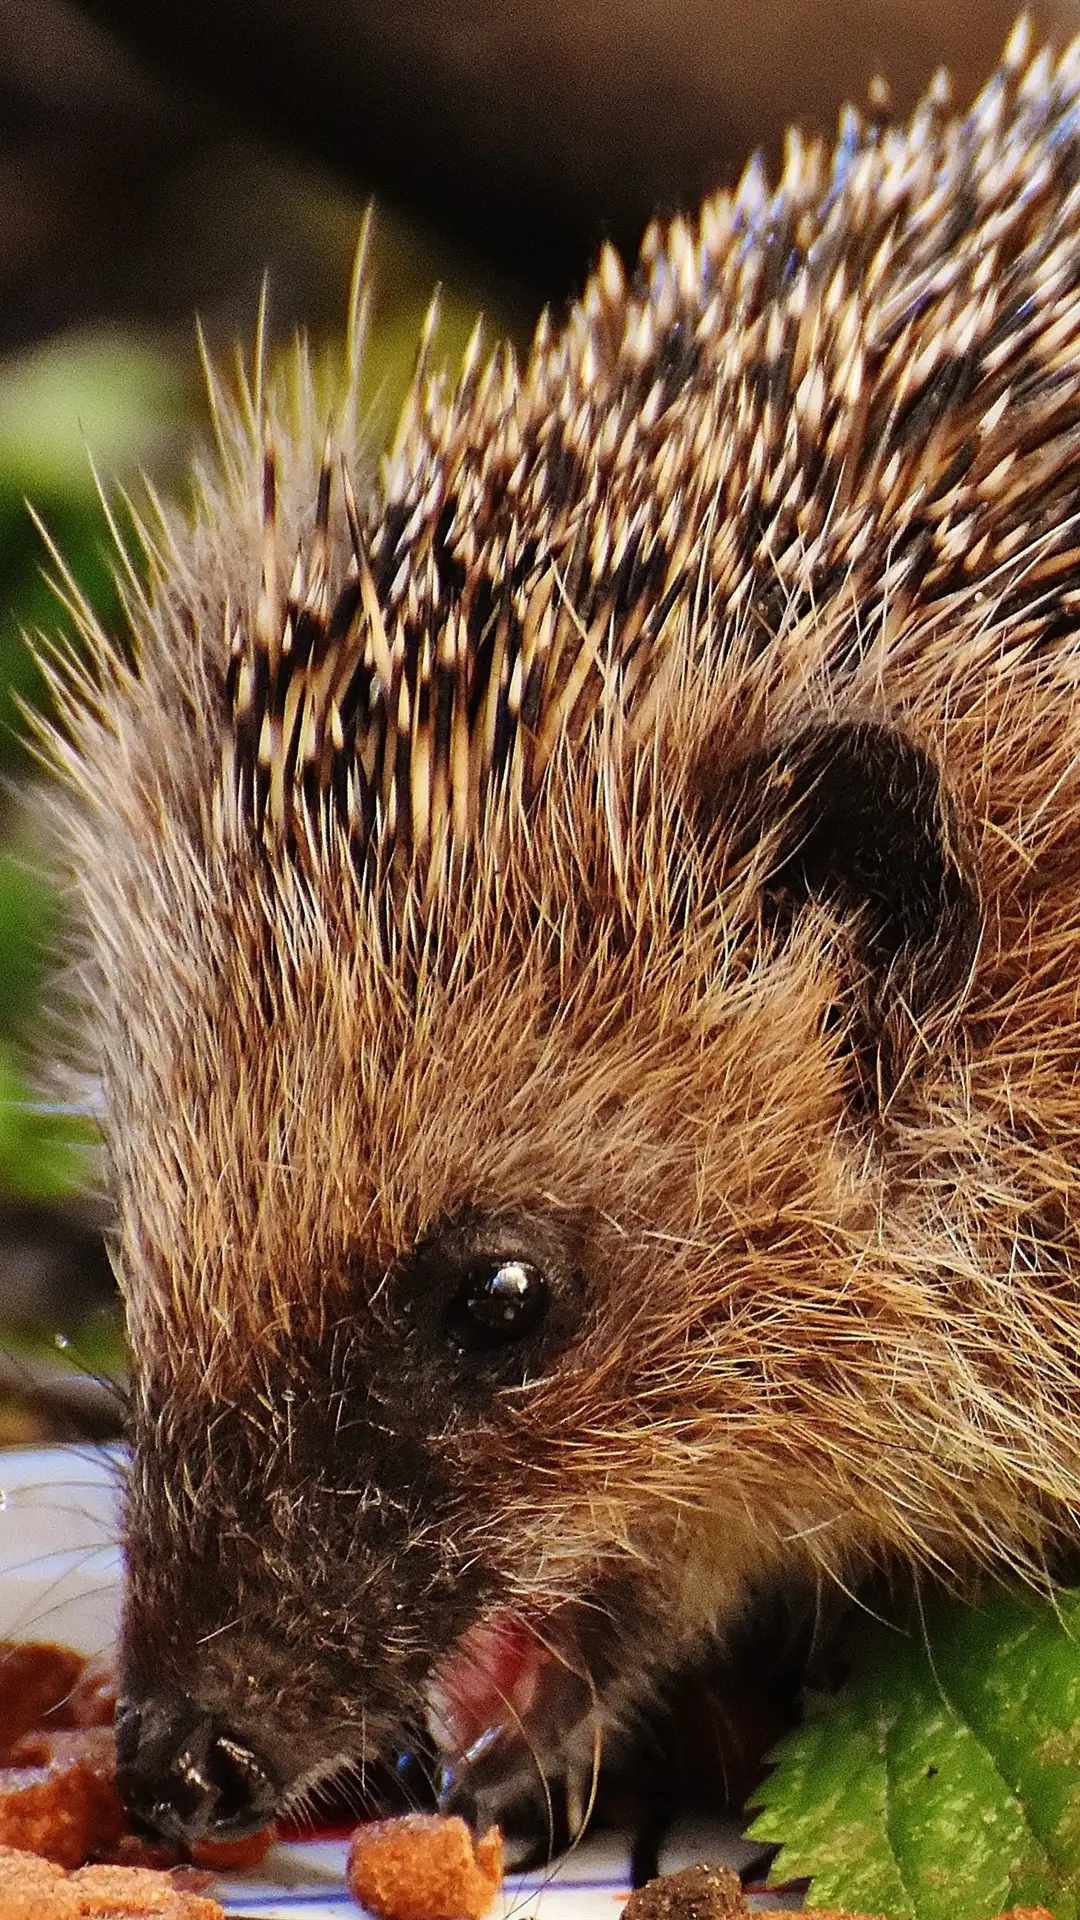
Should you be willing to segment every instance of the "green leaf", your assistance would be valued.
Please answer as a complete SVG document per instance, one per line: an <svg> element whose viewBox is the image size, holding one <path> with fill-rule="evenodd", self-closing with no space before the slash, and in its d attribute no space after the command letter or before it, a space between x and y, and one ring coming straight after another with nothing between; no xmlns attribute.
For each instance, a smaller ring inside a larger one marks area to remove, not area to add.
<svg viewBox="0 0 1080 1920"><path fill-rule="evenodd" d="M92 1122L36 1102L8 1047L0 1043L0 1195L44 1201L59 1200L86 1188L90 1167L89 1150L98 1138Z"/></svg>
<svg viewBox="0 0 1080 1920"><path fill-rule="evenodd" d="M57 892L47 879L10 850L0 847L0 1034L13 1035L29 1022L38 1001L46 957L55 928L58 911Z"/></svg>
<svg viewBox="0 0 1080 1920"><path fill-rule="evenodd" d="M752 1838L781 1843L772 1879L811 1878L811 1904L842 1907L909 1920L982 1920L1014 1905L1047 1905L1058 1920L1079 1920L1080 1907L1080 1591L1066 1591L1051 1601L1026 1592L1003 1594L982 1610L942 1603L905 1630L881 1627L866 1633L852 1679L842 1692L779 1748L774 1771L758 1794L764 1808L749 1830Z"/></svg>
<svg viewBox="0 0 1080 1920"><path fill-rule="evenodd" d="M92 459L111 487L117 479L132 480L140 468L153 467L160 476L183 439L184 387L173 357L131 336L81 334L52 341L6 363L0 369L0 772L26 770L24 704L41 707L45 685L24 635L38 630L70 633L70 624L42 574L49 571L48 553L25 505L31 498L80 586L109 626L120 625L120 608L111 573L116 557L96 489Z"/></svg>
<svg viewBox="0 0 1080 1920"><path fill-rule="evenodd" d="M825 1719L804 1725L784 1743L776 1770L764 1788L765 1810L749 1829L751 1838L785 1842L773 1870L778 1879L813 1877L813 1897L821 1903L840 1899L854 1910L912 1920L916 1912L888 1841L887 1717L849 1693Z"/></svg>

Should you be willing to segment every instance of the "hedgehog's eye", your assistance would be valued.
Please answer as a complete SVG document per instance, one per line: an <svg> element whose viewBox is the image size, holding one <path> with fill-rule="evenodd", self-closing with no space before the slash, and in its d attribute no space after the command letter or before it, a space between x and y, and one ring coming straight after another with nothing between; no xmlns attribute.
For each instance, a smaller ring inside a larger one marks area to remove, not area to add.
<svg viewBox="0 0 1080 1920"><path fill-rule="evenodd" d="M446 1326L449 1336L460 1349L476 1350L516 1341L533 1332L546 1316L549 1297L548 1285L541 1271L529 1261L512 1258L501 1261L477 1260L469 1266L448 1310Z"/></svg>

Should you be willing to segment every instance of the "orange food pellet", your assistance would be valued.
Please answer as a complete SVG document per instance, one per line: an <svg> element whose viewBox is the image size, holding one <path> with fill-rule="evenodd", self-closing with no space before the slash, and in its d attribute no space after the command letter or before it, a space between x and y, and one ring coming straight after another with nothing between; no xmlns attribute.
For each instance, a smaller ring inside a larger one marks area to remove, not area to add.
<svg viewBox="0 0 1080 1920"><path fill-rule="evenodd" d="M110 1864L164 1870L177 1867L187 1859L187 1851L176 1843L155 1841L130 1833L123 1833L114 1847L107 1849L107 1859Z"/></svg>
<svg viewBox="0 0 1080 1920"><path fill-rule="evenodd" d="M75 1683L64 1705L63 1711L65 1724L75 1728L112 1727L115 1717L118 1683L115 1658L111 1654L98 1656L88 1661Z"/></svg>
<svg viewBox="0 0 1080 1920"><path fill-rule="evenodd" d="M102 1773L97 1766L80 1759L74 1763L0 1770L0 1845L30 1851L64 1867L76 1867L93 1854L115 1845L126 1823L125 1811L114 1779Z"/></svg>
<svg viewBox="0 0 1080 1920"><path fill-rule="evenodd" d="M48 1714L56 1714L58 1724L86 1664L85 1657L71 1648L47 1643L12 1643L0 1641L0 1760L5 1759L13 1745Z"/></svg>
<svg viewBox="0 0 1080 1920"><path fill-rule="evenodd" d="M169 1875L148 1870L106 1866L89 1866L69 1874L35 1854L0 1846L0 1920L226 1920L220 1903L180 1888Z"/></svg>
<svg viewBox="0 0 1080 1920"><path fill-rule="evenodd" d="M370 1823L357 1829L350 1846L347 1876L352 1895L379 1920L481 1920L493 1903L502 1879L502 1835L496 1826L476 1841L466 1823L458 1817L412 1815Z"/></svg>
<svg viewBox="0 0 1080 1920"><path fill-rule="evenodd" d="M189 1849L191 1859L198 1866L216 1872L251 1870L259 1865L276 1839L276 1826L271 1825L247 1837L231 1840L203 1840L192 1842Z"/></svg>
<svg viewBox="0 0 1080 1920"><path fill-rule="evenodd" d="M60 1867L34 1854L0 1845L0 1920L79 1920L80 1911L77 1894L70 1890L67 1877Z"/></svg>
<svg viewBox="0 0 1080 1920"><path fill-rule="evenodd" d="M183 1889L167 1874L152 1869L109 1865L86 1866L70 1876L69 1881L82 1903L80 1912L90 1920L150 1920L206 1920L224 1920L224 1911L216 1900Z"/></svg>

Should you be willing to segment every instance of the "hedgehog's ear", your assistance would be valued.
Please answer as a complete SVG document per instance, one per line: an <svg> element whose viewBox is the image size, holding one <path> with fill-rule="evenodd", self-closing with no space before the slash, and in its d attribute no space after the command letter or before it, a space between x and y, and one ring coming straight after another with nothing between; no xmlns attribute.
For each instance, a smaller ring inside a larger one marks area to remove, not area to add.
<svg viewBox="0 0 1080 1920"><path fill-rule="evenodd" d="M969 975L982 931L978 891L961 848L957 822L935 761L893 727L875 722L820 722L745 761L726 787L726 799L710 811L718 827L724 814L738 844L768 836L776 850L765 880L762 907L767 924L782 934L805 904L817 900L835 908L851 935L850 966L856 1052L864 1065L870 1047L875 1085L891 1079L914 1032L928 1013L956 1001Z"/></svg>

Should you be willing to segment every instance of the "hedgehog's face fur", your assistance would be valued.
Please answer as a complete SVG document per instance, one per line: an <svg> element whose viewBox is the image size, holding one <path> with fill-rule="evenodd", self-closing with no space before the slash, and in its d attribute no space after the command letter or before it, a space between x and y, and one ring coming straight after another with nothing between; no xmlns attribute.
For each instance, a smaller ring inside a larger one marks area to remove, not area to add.
<svg viewBox="0 0 1080 1920"><path fill-rule="evenodd" d="M128 1522L128 1691L193 1701L256 1751L285 1791L344 1756L387 1756L430 1707L435 1659L481 1622L497 1655L485 1698L491 1718L521 1717L538 1765L558 1758L554 1734L592 1744L594 1695L625 1694L629 1652L649 1633L659 1667L745 1603L748 1587L798 1560L841 1568L888 1537L898 1487L914 1503L927 1476L914 1409L937 1423L939 1386L910 1351L915 1302L881 1260L879 1172L853 1171L868 1150L866 1074L845 1009L857 961L849 917L827 904L782 912L783 849L767 835L726 856L713 818L695 826L663 767L610 766L609 812L598 821L587 766L559 765L560 815L576 829L563 848L534 845L524 820L425 923L412 952L387 953L365 881L330 852L318 876L267 860L257 892L232 855L213 878L221 918L185 952L179 916L159 949L148 912L137 919L151 969L123 1024L142 1061L138 1104L118 1117L138 1398ZM913 825L895 792L905 748L873 727L846 738L864 770L884 753L891 785L876 825L899 862L902 837L933 830L943 843L919 851L939 868L934 953L953 937L944 820L932 805ZM478 1726L486 1686L450 1659L436 1680L452 1729ZM864 1391L868 1370L917 1375L884 1457L881 1407ZM540 1691L528 1659L506 1679L505 1623L534 1628L554 1670ZM514 1273L525 1289L501 1338L488 1282ZM647 899L647 874L680 875L664 901ZM758 756L754 790L759 803L771 776ZM777 775L790 821L791 770ZM550 1689L567 1724L551 1727Z"/></svg>
<svg viewBox="0 0 1080 1920"><path fill-rule="evenodd" d="M777 1574L850 1576L872 1561L1039 1566L1080 1510L1076 1257L1080 724L1075 578L1080 434L1077 65L1025 65L1021 39L967 122L951 122L938 89L905 132L846 128L835 158L795 143L775 201L752 169L738 196L650 238L632 288L609 252L560 339L542 329L527 370L470 356L454 396L419 379L379 496L360 510L325 460L310 395L287 430L257 393L236 418L219 403L221 465L192 528L154 531L150 589L132 591L133 666L90 626L97 680L72 667L67 696L92 990L110 1122L135 1376L122 1750L139 1800L164 1827L237 1826L341 1759L385 1756L428 1712L453 1760L503 1715L545 1767L592 1722L609 1726L671 1664Z"/></svg>
<svg viewBox="0 0 1080 1920"><path fill-rule="evenodd" d="M829 1021L842 984L820 936L779 939L761 922L753 857L709 900L716 862L688 859L681 900L630 925L599 835L582 817L571 870L557 876L549 849L531 877L551 898L542 916L495 866L472 873L467 919L408 970L343 903L366 897L340 869L325 904L267 869L262 899L238 887L221 969L184 995L182 1023L169 1033L152 998L153 1054L169 1084L120 1130L132 1167L126 1258L139 1380L129 1512L128 1689L190 1697L255 1745L285 1787L343 1754L386 1755L423 1716L435 1659L474 1623L524 1619L579 1675L570 1726L591 1708L590 1687L622 1686L627 1638L674 1616L688 1645L802 1534L827 1535L833 1565L875 1527L878 1415L867 1416L858 1357L830 1349L835 1298L866 1285L867 1353L903 1335L901 1303L882 1305L875 1261L855 1280L851 1257L872 1241L875 1203L851 1176L843 1135L858 1070L842 1026ZM524 1302L500 1339L485 1285L524 1268ZM866 1459L837 1473L838 1435L866 1429ZM164 1106L185 1116L183 1152L159 1125ZM189 1065L210 1047L222 1068L214 1080ZM708 1430L721 1406L730 1436L723 1450ZM673 807L651 816L680 831Z"/></svg>

